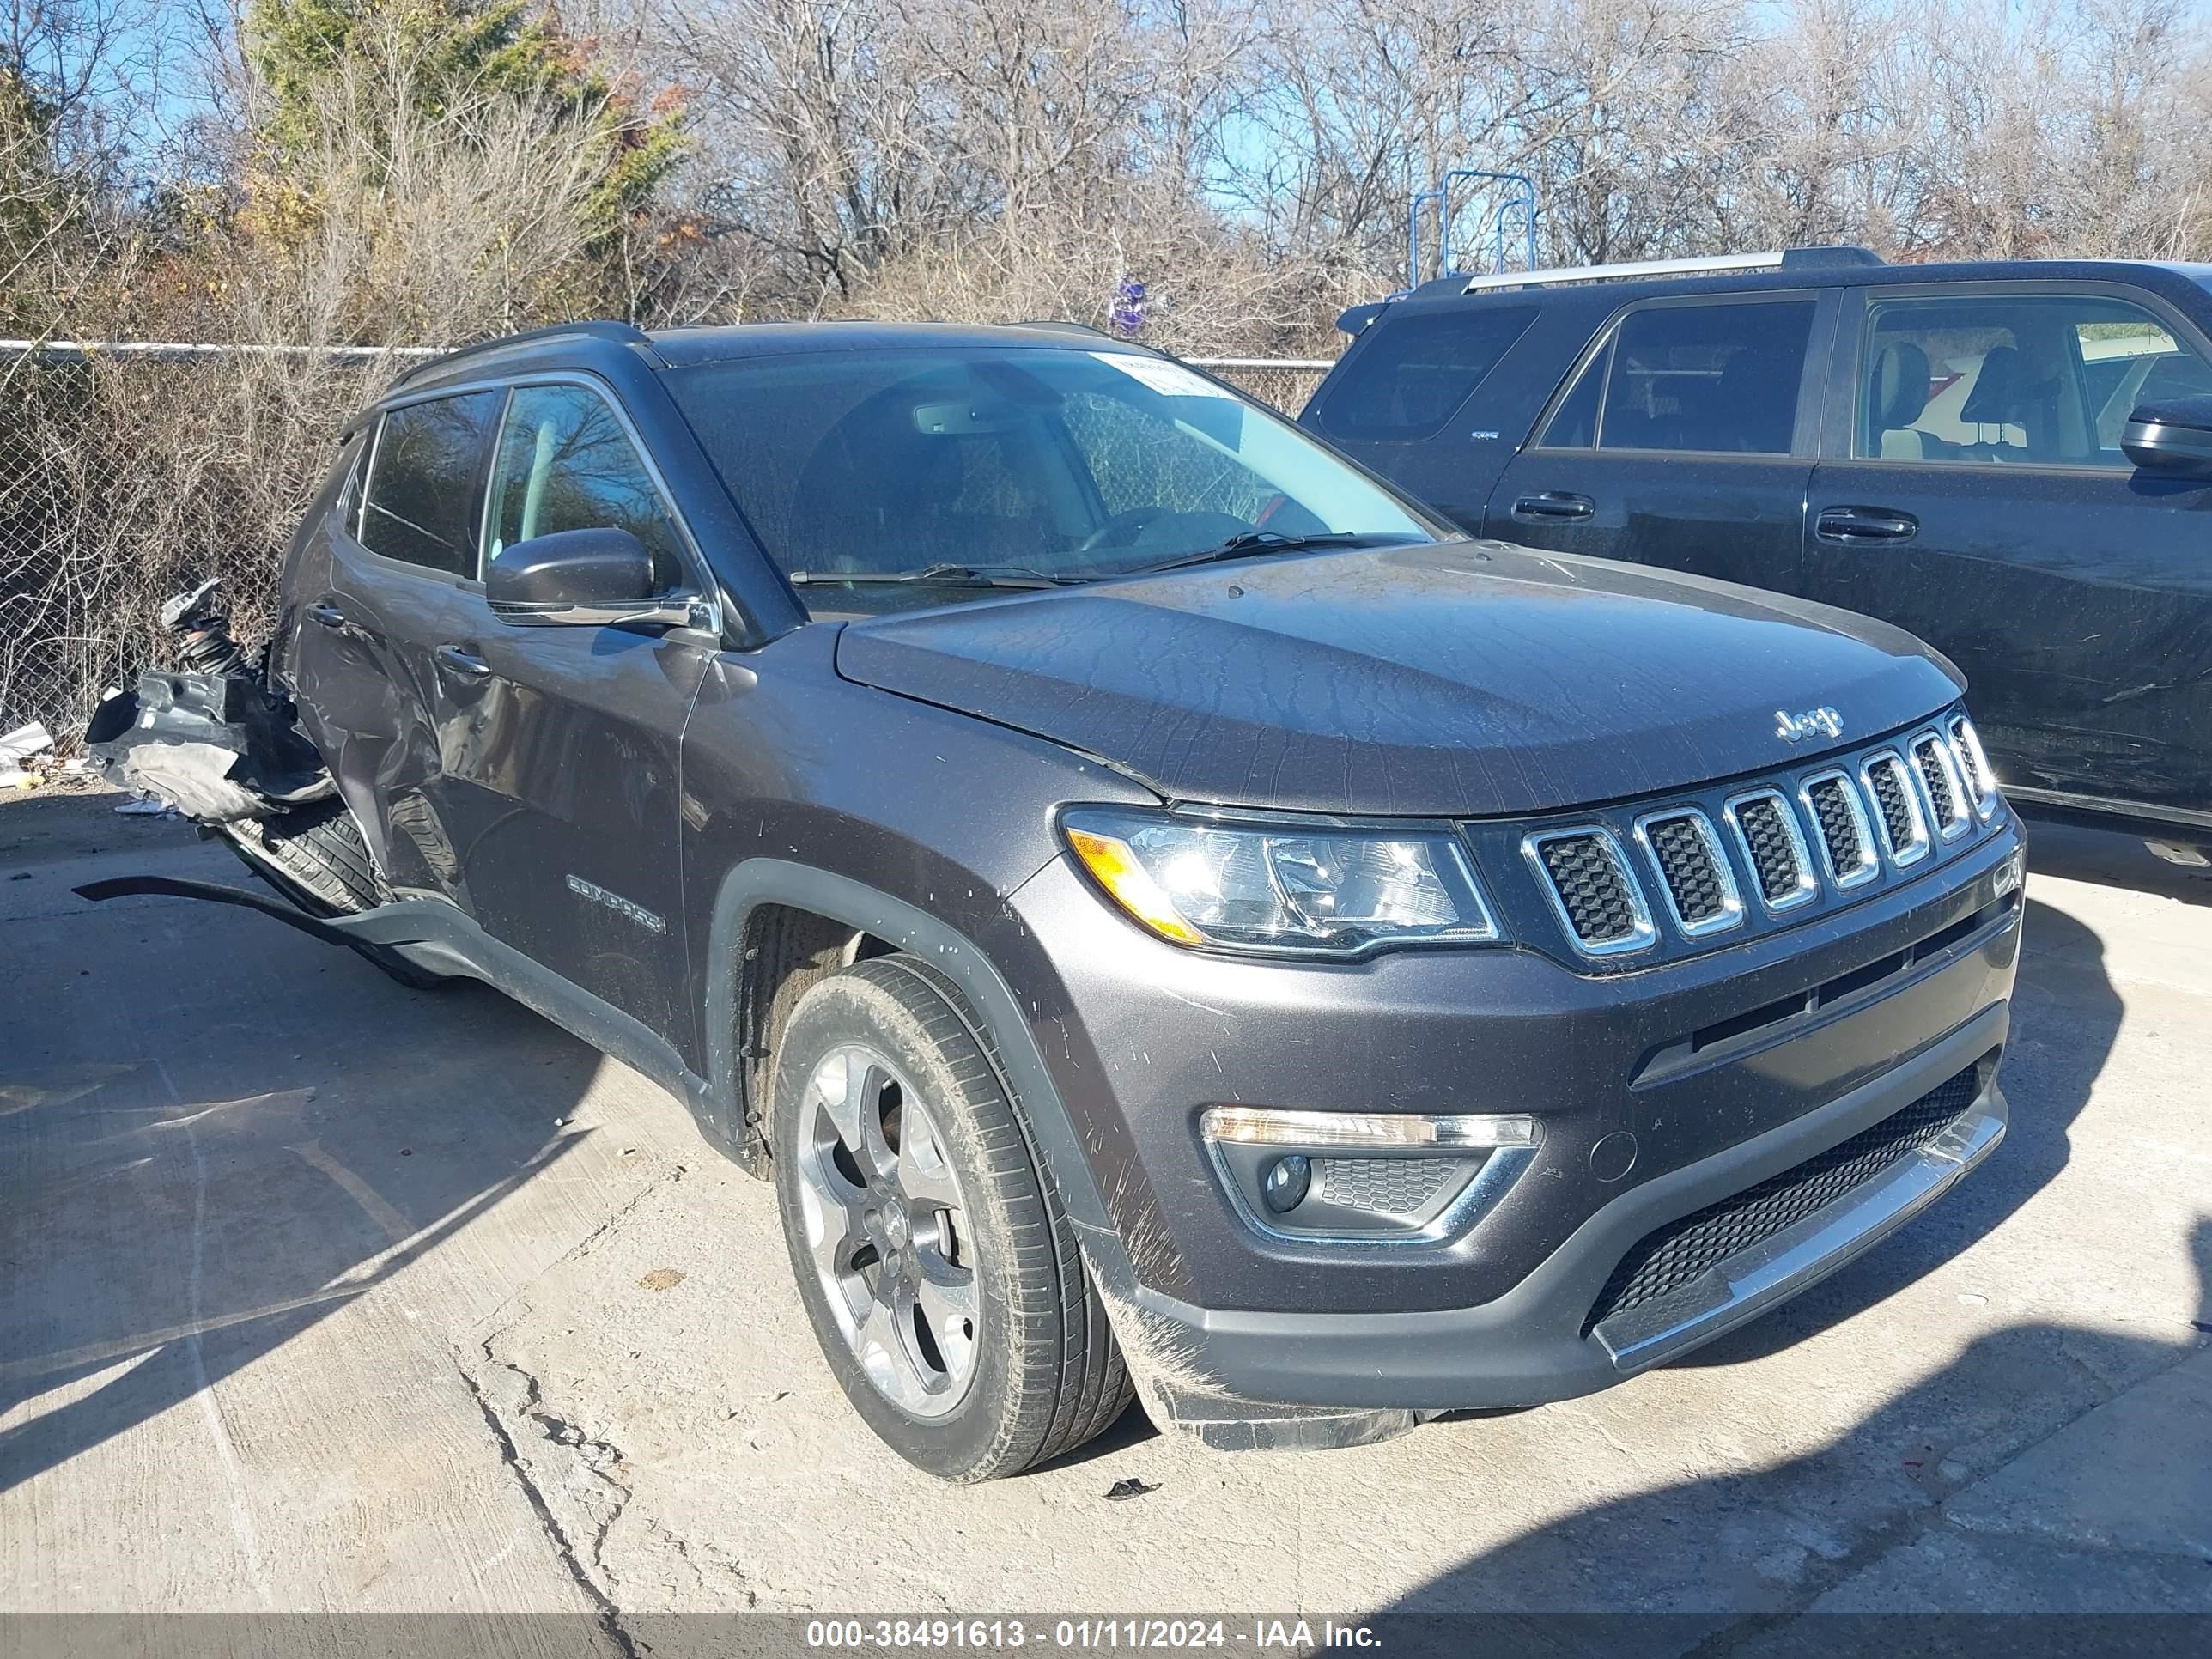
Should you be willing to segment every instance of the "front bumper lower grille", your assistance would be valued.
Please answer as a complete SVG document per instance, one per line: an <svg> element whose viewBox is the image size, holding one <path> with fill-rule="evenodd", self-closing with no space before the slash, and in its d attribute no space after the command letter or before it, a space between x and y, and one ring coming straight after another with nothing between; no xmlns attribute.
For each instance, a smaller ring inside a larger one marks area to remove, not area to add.
<svg viewBox="0 0 2212 1659"><path fill-rule="evenodd" d="M1612 1274L1584 1322L1583 1334L1620 1316L1684 1291L1726 1260L1743 1255L1820 1212L1936 1140L1973 1105L1978 1091L1978 1067L1968 1067L1876 1125L1784 1172L1653 1231L1630 1249Z"/></svg>

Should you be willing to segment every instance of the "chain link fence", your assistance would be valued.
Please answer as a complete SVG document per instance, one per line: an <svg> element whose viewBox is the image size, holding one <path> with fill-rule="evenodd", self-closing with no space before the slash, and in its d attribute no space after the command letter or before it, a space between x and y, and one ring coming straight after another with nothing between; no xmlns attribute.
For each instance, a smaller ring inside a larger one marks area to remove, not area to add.
<svg viewBox="0 0 2212 1659"><path fill-rule="evenodd" d="M1249 395L1295 419L1334 363L1331 360L1193 357L1184 360L1236 386Z"/></svg>
<svg viewBox="0 0 2212 1659"><path fill-rule="evenodd" d="M0 343L0 733L40 720L68 752L106 687L131 684L139 671L167 656L156 616L162 600L211 576L222 577L239 638L252 648L273 611L276 577L284 544L313 495L343 420L422 353L422 349ZM1194 358L1190 361L1294 416L1329 367L1318 360Z"/></svg>

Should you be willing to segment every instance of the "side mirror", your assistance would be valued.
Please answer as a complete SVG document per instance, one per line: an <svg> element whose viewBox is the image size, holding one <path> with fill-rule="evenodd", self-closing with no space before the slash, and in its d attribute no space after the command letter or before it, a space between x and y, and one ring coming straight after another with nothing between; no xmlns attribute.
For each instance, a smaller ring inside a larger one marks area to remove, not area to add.
<svg viewBox="0 0 2212 1659"><path fill-rule="evenodd" d="M632 533L617 527L575 529L538 537L501 549L485 572L486 597L495 614L504 621L519 624L602 626L633 621L683 626L691 619L689 601L665 602L657 597L652 555Z"/></svg>
<svg viewBox="0 0 2212 1659"><path fill-rule="evenodd" d="M2170 477L2212 479L2212 395L2200 394L2142 404L2132 410L2122 434L2122 451L2137 468Z"/></svg>

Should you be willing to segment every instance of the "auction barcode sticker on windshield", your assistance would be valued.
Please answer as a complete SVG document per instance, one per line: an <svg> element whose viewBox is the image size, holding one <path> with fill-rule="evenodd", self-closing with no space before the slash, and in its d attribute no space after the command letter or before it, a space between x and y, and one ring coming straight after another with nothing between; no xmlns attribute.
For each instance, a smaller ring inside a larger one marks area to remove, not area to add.
<svg viewBox="0 0 2212 1659"><path fill-rule="evenodd" d="M1233 394L1179 363L1169 360L1132 353L1091 352L1091 356L1160 393L1175 396L1207 396L1233 399Z"/></svg>

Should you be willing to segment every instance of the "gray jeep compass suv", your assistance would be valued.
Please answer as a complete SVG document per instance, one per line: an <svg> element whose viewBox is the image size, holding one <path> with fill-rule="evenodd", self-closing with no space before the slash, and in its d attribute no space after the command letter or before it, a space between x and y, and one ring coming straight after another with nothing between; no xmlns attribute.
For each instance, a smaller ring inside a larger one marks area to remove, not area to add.
<svg viewBox="0 0 2212 1659"><path fill-rule="evenodd" d="M1347 1444L1449 1407L1532 1405L1601 1388L1682 1352L1829 1273L1937 1197L2003 1133L1998 1073L2020 933L2020 845L1947 664L1892 627L1714 580L1464 538L1292 425L1174 361L1072 328L760 326L647 333L600 323L492 343L420 368L355 422L291 549L266 666L244 659L201 604L176 612L195 671L155 675L94 734L115 773L155 788L216 757L187 793L288 902L155 878L121 886L257 904L408 975L488 980L678 1093L714 1145L774 1183L800 1297L854 1407L906 1458L957 1480L1015 1472L1081 1443L1140 1395L1154 1417L1224 1446Z"/></svg>

